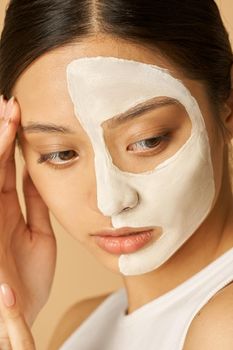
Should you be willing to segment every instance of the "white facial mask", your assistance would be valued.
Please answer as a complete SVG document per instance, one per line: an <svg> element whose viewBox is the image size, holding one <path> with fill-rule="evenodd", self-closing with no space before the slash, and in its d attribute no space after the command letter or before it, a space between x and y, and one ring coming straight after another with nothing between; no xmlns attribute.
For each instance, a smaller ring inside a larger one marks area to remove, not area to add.
<svg viewBox="0 0 233 350"><path fill-rule="evenodd" d="M152 65L139 62L111 57L97 57L80 58L72 61L67 67L67 76L68 88L74 107L76 117L90 138L95 155L95 166L97 186L97 197L98 207L104 215L111 216L113 228L157 226L162 228L162 234L157 241L150 242L144 247L133 253L119 255L119 270L125 275L136 275L149 272L157 268L169 259L197 229L207 216L212 208L215 192L214 176L207 133L202 115L197 103L183 83L171 76L168 70ZM185 108L191 120L192 126L191 135L182 147L172 156L161 163L154 170L141 173L131 173L123 171L113 164L110 153L104 140L102 123L140 103L155 97L169 96L179 101ZM122 211L129 206L130 210Z"/></svg>

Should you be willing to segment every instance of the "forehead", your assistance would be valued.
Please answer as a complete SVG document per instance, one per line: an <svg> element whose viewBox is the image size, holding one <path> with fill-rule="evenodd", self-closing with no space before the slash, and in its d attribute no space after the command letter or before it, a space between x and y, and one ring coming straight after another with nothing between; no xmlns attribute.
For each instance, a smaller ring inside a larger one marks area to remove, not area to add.
<svg viewBox="0 0 233 350"><path fill-rule="evenodd" d="M202 99L202 86L197 82L187 79L184 74L160 54L148 48L119 39L112 39L108 37L93 37L95 38L86 39L82 42L67 45L48 52L37 59L24 71L18 79L13 89L13 93L17 98L20 104L22 115L22 120L26 122L29 120L44 121L49 120L55 122L60 122L66 118L65 122L74 123L74 107L68 90L67 81L67 67L72 61L86 57L104 56L109 57L113 57L126 60L132 60L146 64L156 65L161 68L168 69L172 76L181 80L189 89L194 91L194 95L198 98ZM118 77L111 72L111 76L114 76L115 82L119 81ZM112 77L107 80L113 80ZM119 101L118 105L123 101ZM92 71L93 74L97 72ZM118 89L116 84L116 90Z"/></svg>
<svg viewBox="0 0 233 350"><path fill-rule="evenodd" d="M48 95L50 98L56 94L62 95L68 97L66 79L66 68L69 63L75 59L84 57L105 56L112 56L125 59L134 60L150 64L154 64L168 69L180 77L183 73L175 69L174 65L157 53L148 48L120 39L113 39L109 36L103 37L99 36L92 38L86 39L82 42L74 43L50 51L42 55L33 61L23 72L15 83L13 90L14 95L19 95L21 99L25 98L32 99L43 98L46 100ZM33 93L28 95L28 90ZM35 81L36 83L36 90L35 87Z"/></svg>
<svg viewBox="0 0 233 350"><path fill-rule="evenodd" d="M67 80L69 92L75 107L76 115L88 121L94 120L95 124L100 124L104 121L117 116L133 107L141 104L156 97L167 96L176 100L185 106L187 110L190 109L190 104L192 104L192 97L189 92L181 82L171 76L168 70L157 66L120 58L97 56L77 59L68 64L67 69Z"/></svg>

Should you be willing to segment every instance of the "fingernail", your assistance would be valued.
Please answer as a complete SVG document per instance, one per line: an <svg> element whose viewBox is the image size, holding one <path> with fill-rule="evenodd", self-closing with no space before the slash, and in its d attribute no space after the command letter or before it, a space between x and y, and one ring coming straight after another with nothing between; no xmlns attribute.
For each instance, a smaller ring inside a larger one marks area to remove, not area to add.
<svg viewBox="0 0 233 350"><path fill-rule="evenodd" d="M9 285L5 283L1 284L1 293L4 304L8 307L10 307L14 305L15 303L15 297L13 292Z"/></svg>
<svg viewBox="0 0 233 350"><path fill-rule="evenodd" d="M4 99L2 94L0 97L0 118L2 118L4 114L5 107L4 104Z"/></svg>
<svg viewBox="0 0 233 350"><path fill-rule="evenodd" d="M10 117L12 112L15 99L15 97L13 96L9 99L11 100L8 100L5 111L4 115L4 119L7 119L7 121Z"/></svg>

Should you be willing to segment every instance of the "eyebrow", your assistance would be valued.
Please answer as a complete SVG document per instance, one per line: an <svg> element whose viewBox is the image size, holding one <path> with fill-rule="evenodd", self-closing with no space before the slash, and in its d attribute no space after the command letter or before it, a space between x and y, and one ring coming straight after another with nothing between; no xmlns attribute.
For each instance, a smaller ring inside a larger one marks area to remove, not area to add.
<svg viewBox="0 0 233 350"><path fill-rule="evenodd" d="M24 126L22 124L20 128L21 130L21 131L29 133L41 133L41 132L46 133L50 133L69 134L74 134L75 132L71 129L65 126L61 125L57 125L53 123L44 124L35 122L29 122L28 124Z"/></svg>
<svg viewBox="0 0 233 350"><path fill-rule="evenodd" d="M106 121L107 126L113 128L128 121L136 118L142 116L146 112L160 108L166 106L177 104L179 104L179 101L173 98L167 97L160 98L156 97L148 100L142 103L140 103L123 113L116 115L112 118ZM27 133L47 133L70 134L74 134L75 132L67 126L59 125L52 123L48 123L46 124L34 122L30 122L26 125L21 125L20 130Z"/></svg>
<svg viewBox="0 0 233 350"><path fill-rule="evenodd" d="M167 97L156 97L148 100L146 102L140 103L126 111L126 112L119 114L108 120L106 124L110 127L113 128L130 120L137 118L141 116L146 112L157 109L162 107L176 104L180 104L179 101L173 98Z"/></svg>

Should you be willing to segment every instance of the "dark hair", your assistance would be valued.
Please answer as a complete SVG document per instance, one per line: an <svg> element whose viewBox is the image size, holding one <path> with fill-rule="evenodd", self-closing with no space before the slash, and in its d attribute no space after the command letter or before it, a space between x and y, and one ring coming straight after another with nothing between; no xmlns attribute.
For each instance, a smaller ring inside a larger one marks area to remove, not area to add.
<svg viewBox="0 0 233 350"><path fill-rule="evenodd" d="M189 78L203 81L215 105L223 102L229 95L231 88L230 71L233 60L233 56L228 34L224 26L217 6L213 0L152 0L11 0L6 11L4 26L1 37L0 48L0 92L9 98L15 82L24 69L37 58L50 50L84 38L97 32L107 33L125 39L137 42L160 51L182 69Z"/></svg>

